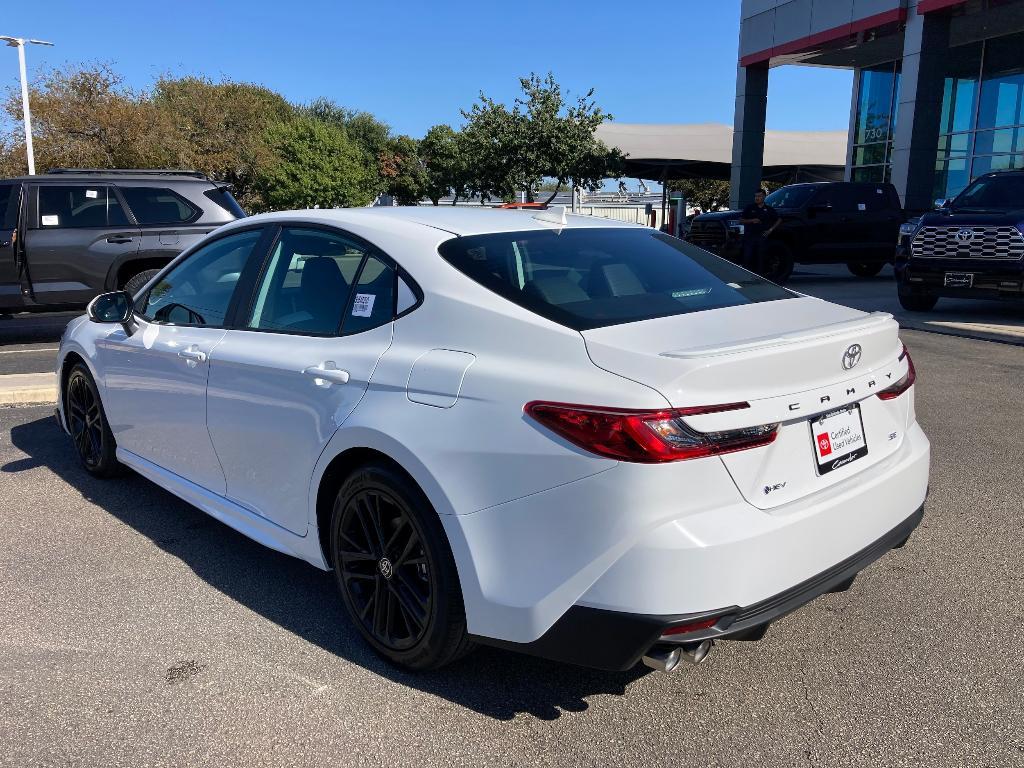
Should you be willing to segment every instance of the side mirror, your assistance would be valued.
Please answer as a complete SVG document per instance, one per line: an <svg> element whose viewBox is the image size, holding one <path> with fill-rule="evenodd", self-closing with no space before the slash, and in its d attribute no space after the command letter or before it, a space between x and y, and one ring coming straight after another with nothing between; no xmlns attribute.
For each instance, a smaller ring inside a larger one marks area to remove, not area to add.
<svg viewBox="0 0 1024 768"><path fill-rule="evenodd" d="M949 204L949 200L945 198L939 198L934 201L934 205L936 210L942 210L947 208Z"/></svg>
<svg viewBox="0 0 1024 768"><path fill-rule="evenodd" d="M116 323L121 324L128 335L132 335L136 328L134 317L133 298L125 291L116 291L99 295L90 302L87 308L87 315L92 322L103 323Z"/></svg>

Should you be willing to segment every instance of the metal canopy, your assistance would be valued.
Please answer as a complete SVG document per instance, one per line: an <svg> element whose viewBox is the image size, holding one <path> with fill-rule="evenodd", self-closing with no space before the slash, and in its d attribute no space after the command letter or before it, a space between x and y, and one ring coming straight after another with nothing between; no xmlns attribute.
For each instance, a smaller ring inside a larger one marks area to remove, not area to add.
<svg viewBox="0 0 1024 768"><path fill-rule="evenodd" d="M616 147L626 155L626 176L657 181L676 178L707 178L729 180L731 172L733 131L730 126L722 124L640 124L606 123L598 127L595 135L610 147ZM763 177L768 180L790 182L801 181L842 180L845 168L848 135L846 131L769 131L765 132L764 168Z"/></svg>

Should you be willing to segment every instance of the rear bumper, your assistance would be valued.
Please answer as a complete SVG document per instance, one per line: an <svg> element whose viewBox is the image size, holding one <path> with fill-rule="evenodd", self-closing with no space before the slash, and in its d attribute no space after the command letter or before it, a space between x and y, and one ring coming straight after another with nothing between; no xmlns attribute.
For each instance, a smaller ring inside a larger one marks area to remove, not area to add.
<svg viewBox="0 0 1024 768"><path fill-rule="evenodd" d="M823 594L844 588L858 573L894 548L901 547L923 519L923 505L899 525L851 556L801 583L749 606L731 606L716 610L690 614L662 615L633 614L578 605L573 606L540 638L530 643L514 643L479 637L479 642L557 661L616 671L632 668L654 646L664 643L686 643L709 639L758 639L772 622L794 611ZM715 618L719 619L713 626L662 640L663 634L671 628Z"/></svg>

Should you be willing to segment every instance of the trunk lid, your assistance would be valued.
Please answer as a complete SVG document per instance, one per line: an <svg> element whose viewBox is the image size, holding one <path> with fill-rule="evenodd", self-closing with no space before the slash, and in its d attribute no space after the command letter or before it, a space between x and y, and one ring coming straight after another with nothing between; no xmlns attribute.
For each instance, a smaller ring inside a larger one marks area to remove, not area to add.
<svg viewBox="0 0 1024 768"><path fill-rule="evenodd" d="M601 368L655 388L676 408L738 402L749 402L749 408L685 418L691 428L704 432L724 431L771 423L780 423L777 439L769 446L721 456L743 496L752 504L767 510L830 486L879 462L899 447L906 423L904 398L884 403L873 395L899 380L907 368L899 359L901 348L897 323L886 313L865 313L805 296L700 312L584 331L583 335L592 361ZM814 417L857 403L868 453L833 470L820 471L811 424ZM850 368L847 353L855 345L859 346L859 357Z"/></svg>

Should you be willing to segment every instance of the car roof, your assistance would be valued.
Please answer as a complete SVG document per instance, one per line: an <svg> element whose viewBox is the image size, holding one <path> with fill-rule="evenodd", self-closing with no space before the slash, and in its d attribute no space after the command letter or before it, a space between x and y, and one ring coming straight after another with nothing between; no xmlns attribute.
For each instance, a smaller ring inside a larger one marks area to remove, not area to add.
<svg viewBox="0 0 1024 768"><path fill-rule="evenodd" d="M502 209L468 206L422 206L295 210L256 215L237 222L251 225L258 222L283 220L318 223L343 227L357 226L361 228L386 230L397 222L445 232L458 236L523 231L574 228L649 228L612 219L586 215L566 214L564 224L549 219L559 219L561 212L557 207L546 211Z"/></svg>

